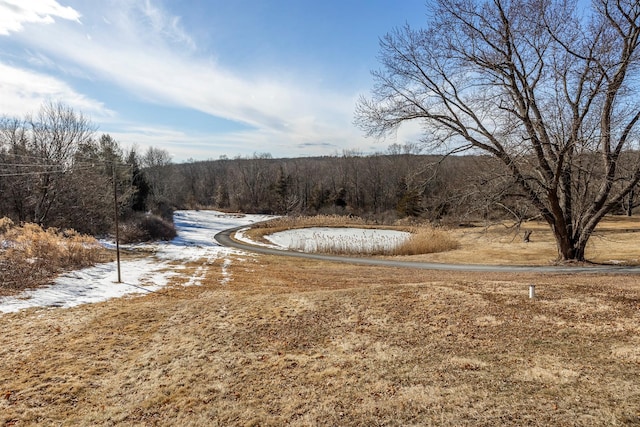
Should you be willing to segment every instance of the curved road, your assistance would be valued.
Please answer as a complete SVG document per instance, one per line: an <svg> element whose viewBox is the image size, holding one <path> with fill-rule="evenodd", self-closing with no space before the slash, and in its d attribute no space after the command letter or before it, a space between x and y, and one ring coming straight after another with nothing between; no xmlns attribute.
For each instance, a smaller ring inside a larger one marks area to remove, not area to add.
<svg viewBox="0 0 640 427"><path fill-rule="evenodd" d="M434 270L469 272L493 272L516 273L557 273L570 274L581 273L604 274L640 274L640 267L618 266L609 265L577 266L515 266L491 265L452 264L421 262L401 261L373 258L364 258L300 252L243 243L232 239L231 235L247 226L241 226L222 231L213 237L220 245L252 252L272 255L296 257L301 258L375 266L380 266Z"/></svg>

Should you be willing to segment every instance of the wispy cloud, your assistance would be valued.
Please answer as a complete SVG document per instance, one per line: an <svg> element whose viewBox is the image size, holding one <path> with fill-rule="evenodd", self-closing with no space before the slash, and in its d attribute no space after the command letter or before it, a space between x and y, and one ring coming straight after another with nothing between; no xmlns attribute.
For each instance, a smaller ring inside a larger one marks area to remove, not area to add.
<svg viewBox="0 0 640 427"><path fill-rule="evenodd" d="M2 80L0 102L0 112L15 117L22 117L38 110L45 101L50 100L54 101L62 100L70 106L88 115L93 115L97 117L106 117L113 116L113 112L108 110L101 102L92 99L74 90L64 82L51 76L24 69L11 66L0 62L0 73Z"/></svg>
<svg viewBox="0 0 640 427"><path fill-rule="evenodd" d="M181 18L176 16L172 16L168 14L163 10L153 4L150 0L146 0L141 10L147 19L150 26L155 34L162 34L168 39L195 49L196 45L192 38L184 29L181 24Z"/></svg>
<svg viewBox="0 0 640 427"><path fill-rule="evenodd" d="M9 33L23 30L24 24L31 23L43 23L48 24L52 23L58 18L75 21L79 22L80 15L77 11L70 7L63 7L55 0L0 0L0 35L9 35Z"/></svg>

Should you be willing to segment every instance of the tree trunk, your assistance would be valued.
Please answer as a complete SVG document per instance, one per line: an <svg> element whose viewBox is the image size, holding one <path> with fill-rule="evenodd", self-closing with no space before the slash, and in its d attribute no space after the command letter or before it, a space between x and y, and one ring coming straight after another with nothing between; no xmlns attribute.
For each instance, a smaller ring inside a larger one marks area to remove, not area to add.
<svg viewBox="0 0 640 427"><path fill-rule="evenodd" d="M569 261L578 261L580 262L585 260L585 253L586 241L582 242L579 238L577 241L568 235L562 235L554 230L554 232L558 253L558 261L566 262Z"/></svg>

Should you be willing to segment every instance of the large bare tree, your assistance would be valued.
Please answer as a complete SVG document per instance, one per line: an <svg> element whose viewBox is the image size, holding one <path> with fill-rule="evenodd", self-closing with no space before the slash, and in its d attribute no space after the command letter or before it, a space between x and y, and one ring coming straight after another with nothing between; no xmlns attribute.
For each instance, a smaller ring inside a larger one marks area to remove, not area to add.
<svg viewBox="0 0 640 427"><path fill-rule="evenodd" d="M640 117L639 68L640 2L636 0L594 0L587 10L570 0L434 0L425 29L415 29L408 26L395 30L381 39L381 70L373 72L376 83L369 98L361 98L356 110L356 123L371 136L382 137L408 121L420 121L424 126L424 143L488 153L502 161L528 200L534 205L554 232L560 260L584 260L587 241L600 220L628 195L640 180L637 123Z"/></svg>

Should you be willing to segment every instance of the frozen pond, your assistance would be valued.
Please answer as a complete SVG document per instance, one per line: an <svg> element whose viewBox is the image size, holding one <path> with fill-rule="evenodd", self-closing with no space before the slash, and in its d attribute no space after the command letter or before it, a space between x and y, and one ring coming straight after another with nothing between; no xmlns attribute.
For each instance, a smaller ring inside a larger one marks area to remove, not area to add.
<svg viewBox="0 0 640 427"><path fill-rule="evenodd" d="M371 253L386 252L402 244L410 237L410 233L401 231L378 229L352 228L311 227L307 228L288 230L267 235L264 237L273 244L287 249L308 252L355 253L361 253L366 254Z"/></svg>

